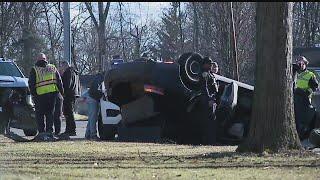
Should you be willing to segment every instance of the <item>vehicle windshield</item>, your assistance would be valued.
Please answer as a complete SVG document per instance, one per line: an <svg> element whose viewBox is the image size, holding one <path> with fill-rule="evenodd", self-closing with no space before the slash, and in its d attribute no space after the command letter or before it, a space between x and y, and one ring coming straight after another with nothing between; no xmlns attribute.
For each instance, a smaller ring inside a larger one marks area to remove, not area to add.
<svg viewBox="0 0 320 180"><path fill-rule="evenodd" d="M21 73L15 64L11 62L4 62L0 63L0 76L8 76L23 77Z"/></svg>

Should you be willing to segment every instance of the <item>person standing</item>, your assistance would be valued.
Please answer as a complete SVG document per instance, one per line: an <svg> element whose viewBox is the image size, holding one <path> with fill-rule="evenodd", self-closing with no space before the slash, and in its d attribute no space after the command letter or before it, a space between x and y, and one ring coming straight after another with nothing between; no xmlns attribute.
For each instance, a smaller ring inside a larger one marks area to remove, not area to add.
<svg viewBox="0 0 320 180"><path fill-rule="evenodd" d="M214 62L208 57L204 57L203 62L201 69L203 73L202 72L202 77L200 78L201 84L201 91L205 94L207 94L210 99L214 98L215 95L218 91L218 86L215 78L212 72Z"/></svg>
<svg viewBox="0 0 320 180"><path fill-rule="evenodd" d="M214 144L216 141L216 128L215 115L216 101L215 97L217 92L218 92L218 88L217 83L215 77L212 73L211 71L213 62L209 57L204 57L203 59L203 63L201 67L202 75L200 78L201 85L201 89L200 90L202 94L200 97L199 105L202 107L201 113L202 112L204 120L200 122L200 129L204 130L201 135L202 135L202 142L206 144Z"/></svg>
<svg viewBox="0 0 320 180"><path fill-rule="evenodd" d="M297 65L301 68L299 68L297 77L296 86L297 89L300 89L304 91L308 97L311 104L311 98L312 92L316 91L316 90L318 87L318 81L316 78L315 74L307 69L307 64L308 66L309 62L304 56L299 56L297 59Z"/></svg>
<svg viewBox="0 0 320 180"><path fill-rule="evenodd" d="M296 68L298 73L297 76L296 83L294 83L294 105L296 128L297 129L300 140L302 140L308 138L311 131L314 127L314 123L315 119L311 117L307 116L311 113L310 112L315 111L314 108L311 103L312 93L318 89L318 81L314 73L310 71L307 69L307 65L309 64L308 60L303 56L299 56L296 61L298 68ZM293 81L295 82L295 77Z"/></svg>
<svg viewBox="0 0 320 180"><path fill-rule="evenodd" d="M102 83L104 80L105 73L103 72L104 73L99 73L92 82L90 86L89 93L88 91L89 96L87 97L88 111L88 121L86 129L85 138L85 139L92 140L98 140L101 138L98 138L97 133L96 126L98 117L99 107L99 101L102 96L103 96L103 91L102 93L100 86L101 88Z"/></svg>
<svg viewBox="0 0 320 180"><path fill-rule="evenodd" d="M53 64L49 64L46 56L44 53L40 53L35 64L35 66L31 69L28 82L31 94L33 97L35 103L35 107L36 119L39 133L43 133L46 132L52 134L53 132L53 124L55 103L59 92L63 95L64 93L62 82L60 75L56 68ZM46 118L46 122L44 122L44 118Z"/></svg>
<svg viewBox="0 0 320 180"><path fill-rule="evenodd" d="M74 115L74 111L75 99L80 96L80 87L78 71L77 71L72 67L70 65L67 61L62 61L60 64L60 70L62 74L62 78L63 86L65 92L63 98L63 113L65 117L66 123L66 128L64 133L62 134L66 135L71 136L76 136L76 127Z"/></svg>

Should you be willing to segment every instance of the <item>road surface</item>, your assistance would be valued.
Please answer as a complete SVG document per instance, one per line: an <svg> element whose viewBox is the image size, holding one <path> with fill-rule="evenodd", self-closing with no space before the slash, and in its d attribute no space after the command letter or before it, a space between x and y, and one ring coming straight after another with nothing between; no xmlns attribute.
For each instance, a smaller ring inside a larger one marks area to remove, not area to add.
<svg viewBox="0 0 320 180"><path fill-rule="evenodd" d="M76 121L76 130L77 136L75 136L69 137L72 139L84 139L85 135L86 125L87 127L87 121ZM11 131L23 137L25 137L24 132L23 134L23 130L14 128L11 128ZM62 134L65 130L65 123L66 125L65 121L62 121L61 128L61 132Z"/></svg>

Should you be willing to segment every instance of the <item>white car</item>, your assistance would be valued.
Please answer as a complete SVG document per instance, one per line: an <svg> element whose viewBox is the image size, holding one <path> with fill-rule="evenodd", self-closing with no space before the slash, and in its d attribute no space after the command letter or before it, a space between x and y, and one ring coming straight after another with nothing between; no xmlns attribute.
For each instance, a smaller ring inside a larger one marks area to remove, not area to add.
<svg viewBox="0 0 320 180"><path fill-rule="evenodd" d="M99 133L100 138L104 140L110 140L114 139L116 131L117 131L116 126L120 123L122 119L120 107L112 102L108 101L107 95L104 83L104 81L100 87L103 92L105 92L103 97L100 100L100 109L98 125Z"/></svg>

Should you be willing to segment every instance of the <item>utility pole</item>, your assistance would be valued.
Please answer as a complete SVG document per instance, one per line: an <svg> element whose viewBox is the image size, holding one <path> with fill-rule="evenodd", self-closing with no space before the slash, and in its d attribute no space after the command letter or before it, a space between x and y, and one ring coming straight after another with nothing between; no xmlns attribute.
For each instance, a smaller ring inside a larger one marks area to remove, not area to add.
<svg viewBox="0 0 320 180"><path fill-rule="evenodd" d="M233 53L233 70L234 80L235 78L238 82L239 80L239 74L238 65L237 52L237 48L236 37L235 28L233 12L233 6L231 1L230 3L230 7L231 23L231 45Z"/></svg>
<svg viewBox="0 0 320 180"><path fill-rule="evenodd" d="M65 61L69 62L70 66L72 64L71 61L71 44L70 40L71 35L70 20L70 2L63 2L63 14L64 32L64 61Z"/></svg>

